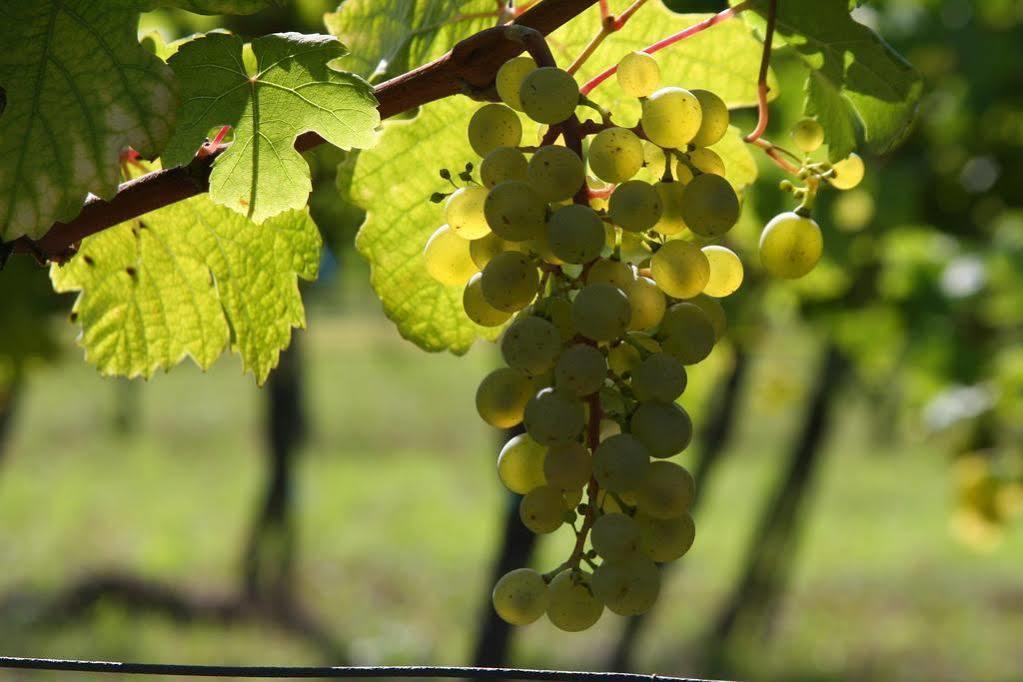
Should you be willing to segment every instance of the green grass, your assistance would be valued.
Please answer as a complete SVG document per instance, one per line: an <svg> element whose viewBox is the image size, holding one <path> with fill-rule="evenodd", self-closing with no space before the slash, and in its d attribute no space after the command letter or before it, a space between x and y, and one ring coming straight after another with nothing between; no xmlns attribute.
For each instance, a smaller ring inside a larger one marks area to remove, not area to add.
<svg viewBox="0 0 1023 682"><path fill-rule="evenodd" d="M494 474L495 436L481 424L472 406L475 385L496 357L492 348L477 347L464 358L425 354L400 339L378 313L360 308L343 317L314 315L305 342L313 432L301 460L297 501L300 535L299 596L329 623L360 663L466 663L483 601L505 499ZM206 375L188 366L139 386L101 379L70 349L65 363L33 375L13 439L0 469L0 596L18 590L49 591L92 571L116 567L179 583L193 591L223 593L236 588L240 548L262 484L262 396L231 358ZM739 651L738 674L754 680L1019 680L1023 618L1023 533L1016 527L996 552L976 555L948 535L949 467L940 442L878 448L857 398L841 396L839 428L830 436L826 461L803 523L795 574L770 639L751 641ZM813 354L806 339L789 334L779 337L757 362L752 395L743 406L735 447L713 481L698 521L697 543L682 567L672 571L653 624L639 650L642 670L694 675L699 637L740 571L743 552L794 427ZM225 663L305 664L318 661L311 647L268 626L184 626L103 606L85 622L45 632L10 620L0 623L0 654ZM542 622L525 629L516 643L516 663L577 668L599 668L621 625L620 619L609 615L589 634L567 635ZM718 359L694 372L690 399L696 417L723 364ZM137 411L136 433L119 436L113 424L120 404ZM556 563L569 538L559 534L541 547L543 565ZM41 679L28 674L0 673L0 679Z"/></svg>

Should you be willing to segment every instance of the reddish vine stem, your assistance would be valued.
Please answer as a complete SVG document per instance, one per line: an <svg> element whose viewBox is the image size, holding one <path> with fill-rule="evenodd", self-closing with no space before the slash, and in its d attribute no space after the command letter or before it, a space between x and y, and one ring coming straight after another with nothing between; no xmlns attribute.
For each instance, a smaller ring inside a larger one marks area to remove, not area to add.
<svg viewBox="0 0 1023 682"><path fill-rule="evenodd" d="M765 132L769 121L768 92L769 94L768 77L773 38L775 28L778 0L770 0L762 56L758 78L758 122L756 128L743 139L747 142L752 143L759 139Z"/></svg>

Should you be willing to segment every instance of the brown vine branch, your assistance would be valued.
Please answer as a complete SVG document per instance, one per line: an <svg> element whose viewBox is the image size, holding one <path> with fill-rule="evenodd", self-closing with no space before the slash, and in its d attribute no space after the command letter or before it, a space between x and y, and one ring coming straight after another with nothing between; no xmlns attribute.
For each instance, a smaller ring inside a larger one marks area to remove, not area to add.
<svg viewBox="0 0 1023 682"><path fill-rule="evenodd" d="M769 121L768 92L769 94L768 77L771 52L777 12L777 0L770 0L762 56L758 78L758 122L756 128L743 139L747 142L752 143L759 139L765 132Z"/></svg>

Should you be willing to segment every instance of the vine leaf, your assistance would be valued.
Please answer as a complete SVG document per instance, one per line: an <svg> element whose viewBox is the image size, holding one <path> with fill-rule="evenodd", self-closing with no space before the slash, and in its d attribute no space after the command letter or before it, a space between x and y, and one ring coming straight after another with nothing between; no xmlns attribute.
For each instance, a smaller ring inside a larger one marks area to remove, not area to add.
<svg viewBox="0 0 1023 682"><path fill-rule="evenodd" d="M79 252L66 266L51 266L52 285L57 292L80 292L71 317L82 326L80 341L87 359L104 374L148 378L159 369L168 370L189 356L205 370L229 347L240 355L244 366L262 384L277 363L280 351L290 343L291 329L306 324L297 279L313 280L317 274L321 244L319 232L305 210L285 212L260 225L201 196L169 206L84 239Z"/></svg>
<svg viewBox="0 0 1023 682"><path fill-rule="evenodd" d="M332 36L288 33L265 36L252 41L255 66L251 74L245 69L242 39L228 33L210 33L180 46L169 62L183 85L183 101L179 111L179 124L162 157L166 166L187 164L211 130L227 124L234 128L234 142L215 161L210 180L210 198L259 223L287 209L299 209L306 204L311 188L309 167L293 146L298 135L312 130L332 144L343 149L370 147L375 141L379 117L371 86L359 76L332 70L326 63L347 53L345 47Z"/></svg>
<svg viewBox="0 0 1023 682"><path fill-rule="evenodd" d="M173 127L177 96L173 74L166 64L140 45L136 33L141 3L128 0L97 2L90 0L34 0L0 3L0 88L5 94L6 106L0 115L0 241L10 241L25 235L37 239L57 221L65 221L77 215L88 192L109 199L116 192L120 176L119 153L130 144L146 159L159 155Z"/></svg>
<svg viewBox="0 0 1023 682"><path fill-rule="evenodd" d="M160 7L173 7L194 13L211 15L216 14L230 14L239 15L252 14L274 5L282 5L281 0L155 0L149 4Z"/></svg>
<svg viewBox="0 0 1023 682"><path fill-rule="evenodd" d="M709 148L714 151L721 157L726 169L725 177L733 186L738 193L755 182L758 176L758 168L755 160L750 151L750 145L744 142L742 132L734 126L729 126L728 131L722 139Z"/></svg>

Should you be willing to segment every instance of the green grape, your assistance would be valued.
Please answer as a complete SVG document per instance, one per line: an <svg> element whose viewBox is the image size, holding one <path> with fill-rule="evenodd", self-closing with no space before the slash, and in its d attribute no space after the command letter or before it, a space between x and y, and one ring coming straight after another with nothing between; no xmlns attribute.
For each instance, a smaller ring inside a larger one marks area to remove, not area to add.
<svg viewBox="0 0 1023 682"><path fill-rule="evenodd" d="M810 118L803 118L794 125L791 134L793 140L796 147L801 151L807 153L812 153L821 147L824 141L824 130L820 123L814 119Z"/></svg>
<svg viewBox="0 0 1023 682"><path fill-rule="evenodd" d="M448 197L445 206L445 219L448 225L461 237L468 240L478 239L488 235L490 231L484 212L484 203L487 198L487 190L481 187L469 186L457 190Z"/></svg>
<svg viewBox="0 0 1023 682"><path fill-rule="evenodd" d="M695 305L703 311L711 323L713 328L716 341L723 337L727 329L727 317L723 307L719 301L703 294L687 301L687 302Z"/></svg>
<svg viewBox="0 0 1023 682"><path fill-rule="evenodd" d="M559 629L568 632L576 632L586 630L599 620L603 612L604 606L591 592L585 575L568 569L555 576L548 587L549 601L547 616L551 623Z"/></svg>
<svg viewBox="0 0 1023 682"><path fill-rule="evenodd" d="M652 518L665 519L678 518L687 512L691 506L695 495L695 483L691 474L683 467L668 461L651 462L645 480L636 491L636 499L639 510Z"/></svg>
<svg viewBox="0 0 1023 682"><path fill-rule="evenodd" d="M599 178L610 183L621 183L633 177L643 165L644 155L642 143L638 137L630 130L618 127L613 127L597 133L591 140L588 152L588 160L591 171Z"/></svg>
<svg viewBox="0 0 1023 682"><path fill-rule="evenodd" d="M621 426L615 421L611 419L601 419L599 426L599 442L602 442L610 437L621 433Z"/></svg>
<svg viewBox="0 0 1023 682"><path fill-rule="evenodd" d="M468 139L472 148L480 157L484 157L497 147L516 147L520 144L522 135L522 124L514 110L502 104L489 103L477 110L470 120L468 128Z"/></svg>
<svg viewBox="0 0 1023 682"><path fill-rule="evenodd" d="M836 188L842 190L846 190L851 189L859 185L865 175L865 166L861 157L855 153L851 153L847 158L833 164L834 175L828 179L830 184Z"/></svg>
<svg viewBox="0 0 1023 682"><path fill-rule="evenodd" d="M519 95L523 80L538 67L532 58L527 56L523 56L511 59L503 64L497 72L495 82L498 95L504 103L516 110L522 111L523 109Z"/></svg>
<svg viewBox="0 0 1023 682"><path fill-rule="evenodd" d="M591 457L587 449L579 443L572 443L567 445L551 448L547 453L544 460L544 474L549 485L563 491L572 491L581 489L589 481L591 474Z"/></svg>
<svg viewBox="0 0 1023 682"><path fill-rule="evenodd" d="M759 243L760 260L765 269L772 276L788 279L800 278L809 273L817 264L823 254L823 238L820 228L812 218L801 216L793 212L785 212L774 217L765 227L761 235Z"/></svg>
<svg viewBox="0 0 1023 682"><path fill-rule="evenodd" d="M533 120L542 124L553 124L560 123L573 115L580 96L578 85L572 75L561 69L554 67L541 67L530 72L523 80L519 92L523 112Z"/></svg>
<svg viewBox="0 0 1023 682"><path fill-rule="evenodd" d="M520 518L524 526L534 533L539 534L544 534L553 532L561 526L565 517L564 502L561 490L550 486L542 486L532 490L521 499L519 508Z"/></svg>
<svg viewBox="0 0 1023 682"><path fill-rule="evenodd" d="M622 393L618 390L608 386L601 389L598 395L600 405L604 414L610 417L624 417L626 413L626 408L625 399Z"/></svg>
<svg viewBox="0 0 1023 682"><path fill-rule="evenodd" d="M698 98L702 114L700 128L691 141L692 144L698 147L709 147L723 138L728 129L729 123L729 111L723 100L715 94L706 90L695 89L690 92Z"/></svg>
<svg viewBox="0 0 1023 682"><path fill-rule="evenodd" d="M634 281L636 277L633 269L630 265L619 260L601 258L591 265L586 275L587 284L604 283L611 284L625 291L628 285Z"/></svg>
<svg viewBox="0 0 1023 682"><path fill-rule="evenodd" d="M527 175L528 163L523 153L514 147L497 147L488 153L483 159L480 165L480 173L482 181L485 187L492 188L501 182L509 180L526 181Z"/></svg>
<svg viewBox="0 0 1023 682"><path fill-rule="evenodd" d="M684 301L673 306L667 311L660 327L660 333L663 338L661 342L662 349L684 365L691 365L700 362L710 354L717 339L717 335L711 319L702 307Z"/></svg>
<svg viewBox="0 0 1023 682"><path fill-rule="evenodd" d="M606 561L595 570L592 581L593 594L614 613L624 616L635 616L647 611L655 604L660 588L660 574L658 568L652 561L640 556L632 556L622 561Z"/></svg>
<svg viewBox="0 0 1023 682"><path fill-rule="evenodd" d="M563 341L571 340L577 333L571 316L572 304L569 299L562 297L548 299L548 312L552 322L558 330L560 336Z"/></svg>
<svg viewBox="0 0 1023 682"><path fill-rule="evenodd" d="M593 475L601 487L611 492L624 492L636 489L642 482L649 464L649 452L639 439L630 434L622 433L608 438L599 444L593 456Z"/></svg>
<svg viewBox="0 0 1023 682"><path fill-rule="evenodd" d="M686 241L674 240L665 243L651 258L651 272L654 280L661 289L670 296L680 299L692 298L702 292L710 276L710 267L706 255L696 246Z"/></svg>
<svg viewBox="0 0 1023 682"><path fill-rule="evenodd" d="M670 519L656 519L642 514L636 517L640 530L640 543L643 554L652 560L661 563L676 560L685 554L691 547L695 538L695 525L690 514L686 513L679 517Z"/></svg>
<svg viewBox="0 0 1023 682"><path fill-rule="evenodd" d="M707 284L703 290L706 295L719 298L729 295L738 289L743 281L744 273L741 261L735 253L726 247L715 245L709 245L702 248L710 266L710 276Z"/></svg>
<svg viewBox="0 0 1023 682"><path fill-rule="evenodd" d="M523 433L510 438L502 448L497 461L499 478L508 490L517 494L524 495L535 489L547 484L544 473L546 450L528 435Z"/></svg>
<svg viewBox="0 0 1023 682"><path fill-rule="evenodd" d="M535 263L526 255L516 252L503 252L492 259L481 273L481 289L485 301L498 310L506 312L515 312L527 306L536 295L539 285L539 274Z"/></svg>
<svg viewBox="0 0 1023 682"><path fill-rule="evenodd" d="M527 176L529 181L545 201L554 202L570 199L582 187L585 180L585 166L577 154L567 147L550 145L542 147L534 153L528 164Z"/></svg>
<svg viewBox="0 0 1023 682"><path fill-rule="evenodd" d="M672 403L683 393L687 385L687 374L684 366L673 357L665 353L655 353L643 360L633 371L631 377L631 385L636 398L642 402L657 401Z"/></svg>
<svg viewBox="0 0 1023 682"><path fill-rule="evenodd" d="M682 149L690 142L700 129L702 121L702 115L699 101L690 91L676 87L667 87L656 91L643 103L641 121L642 128L648 139L662 148Z"/></svg>
<svg viewBox="0 0 1023 682"><path fill-rule="evenodd" d="M590 207L578 204L570 204L554 210L547 224L547 241L550 249L557 258L565 262L580 264L593 260L599 256L604 246L605 240L604 224L597 213Z"/></svg>
<svg viewBox="0 0 1023 682"><path fill-rule="evenodd" d="M627 285L625 289L632 313L629 325L629 330L636 331L651 329L660 323L666 311L666 299L661 290L653 280L645 277L637 277L634 281Z"/></svg>
<svg viewBox="0 0 1023 682"><path fill-rule="evenodd" d="M613 285L605 283L587 284L577 295L573 302L572 317L574 325L583 336L595 341L609 341L619 338L626 330L631 317L631 311L626 294Z"/></svg>
<svg viewBox="0 0 1023 682"><path fill-rule="evenodd" d="M686 224L694 233L706 237L719 237L732 228L739 219L740 205L735 191L727 180L719 175L705 173L695 177L686 186L683 200L682 217Z"/></svg>
<svg viewBox="0 0 1023 682"><path fill-rule="evenodd" d="M719 155L711 149L701 148L697 148L689 153L689 157L690 161L695 168L703 173L712 174L725 177L726 171L725 164ZM680 161L679 166L683 166Z"/></svg>
<svg viewBox="0 0 1023 682"><path fill-rule="evenodd" d="M527 625L535 621L545 613L549 604L548 588L542 576L536 571L526 568L520 568L511 571L500 578L494 587L492 599L495 610L502 619L513 625Z"/></svg>
<svg viewBox="0 0 1023 682"><path fill-rule="evenodd" d="M470 253L470 242L460 237L449 226L444 225L433 233L425 246L424 253L425 266L429 275L439 282L446 285L464 285L476 273L477 269Z"/></svg>
<svg viewBox="0 0 1023 682"><path fill-rule="evenodd" d="M630 431L646 448L651 456L657 458L670 457L684 450L690 443L692 436L692 421L683 408L674 403L645 402L640 404L630 419Z"/></svg>
<svg viewBox="0 0 1023 682"><path fill-rule="evenodd" d="M582 404L563 391L548 388L541 391L526 403L523 420L527 431L537 442L550 447L564 445L574 442L583 430L585 418L585 411Z"/></svg>
<svg viewBox="0 0 1023 682"><path fill-rule="evenodd" d="M618 186L611 195L609 203L609 216L615 224L627 231L634 232L642 232L654 226L661 217L662 208L659 194L655 188L650 184L640 180L630 180Z"/></svg>
<svg viewBox="0 0 1023 682"><path fill-rule="evenodd" d="M497 428L509 428L521 423L526 405L535 393L536 386L525 373L515 369L506 367L494 370L484 378L477 389L476 398L477 410L484 421Z"/></svg>
<svg viewBox="0 0 1023 682"><path fill-rule="evenodd" d="M621 231L619 234L620 238L620 257L628 261L638 263L648 260L653 252L643 236L643 235Z"/></svg>
<svg viewBox="0 0 1023 682"><path fill-rule="evenodd" d="M469 319L478 325L486 327L498 327L509 320L512 314L494 308L484 297L482 291L482 273L477 273L471 277L463 292L463 307Z"/></svg>
<svg viewBox="0 0 1023 682"><path fill-rule="evenodd" d="M564 506L566 511L575 511L582 500L582 488L579 489L563 491L563 498Z"/></svg>
<svg viewBox="0 0 1023 682"><path fill-rule="evenodd" d="M501 344L501 350L504 360L510 367L521 370L531 376L537 376L553 368L561 348L561 338L555 326L546 320L535 316L525 316L518 319L505 331Z"/></svg>
<svg viewBox="0 0 1023 682"><path fill-rule="evenodd" d="M618 513L609 513L598 517L592 526L590 539L593 547L601 558L610 561L617 561L626 559L639 552L639 528L632 518L624 514Z"/></svg>
<svg viewBox="0 0 1023 682"><path fill-rule="evenodd" d="M473 240L469 243L470 255L478 270L482 270L497 254L507 251L525 252L525 244L520 242L509 242L491 232L482 238Z"/></svg>
<svg viewBox="0 0 1023 682"><path fill-rule="evenodd" d="M603 354L592 346L584 344L576 344L565 350L558 359L555 368L555 383L557 387L573 395L581 397L593 394L601 389L607 376L607 362Z"/></svg>
<svg viewBox="0 0 1023 682"><path fill-rule="evenodd" d="M655 59L650 55L644 52L632 52L621 59L618 64L616 74L618 83L626 95L637 98L646 97L655 91L661 85L661 76L660 69Z"/></svg>
<svg viewBox="0 0 1023 682"><path fill-rule="evenodd" d="M664 173L667 162L667 157L663 149L645 139L642 143L644 157L643 166L647 173L649 179L655 182L660 180Z"/></svg>
<svg viewBox="0 0 1023 682"><path fill-rule="evenodd" d="M552 250L549 241L548 235L549 229L545 227L536 238L524 243L528 250L534 253L547 263L553 265L565 265L565 262L556 256Z"/></svg>
<svg viewBox="0 0 1023 682"><path fill-rule="evenodd" d="M531 185L524 181L509 180L500 183L490 190L483 203L483 209L486 222L493 231L504 239L517 242L533 239L540 235L545 229L547 205Z"/></svg>
<svg viewBox="0 0 1023 682"><path fill-rule="evenodd" d="M682 217L682 210L684 191L684 183L676 181L670 182L659 182L654 185L661 202L662 209L660 218L652 229L665 236L675 236L684 231L687 227Z"/></svg>
<svg viewBox="0 0 1023 682"><path fill-rule="evenodd" d="M630 343L623 342L611 348L608 354L608 361L610 369L620 376L627 376L639 365L644 356ZM652 352L660 352L660 346L652 337L630 331L626 336L637 344Z"/></svg>

